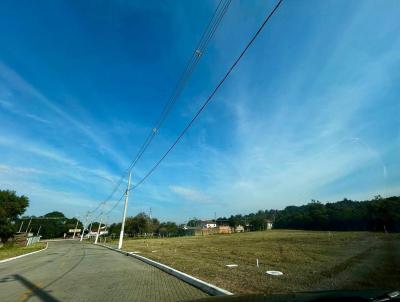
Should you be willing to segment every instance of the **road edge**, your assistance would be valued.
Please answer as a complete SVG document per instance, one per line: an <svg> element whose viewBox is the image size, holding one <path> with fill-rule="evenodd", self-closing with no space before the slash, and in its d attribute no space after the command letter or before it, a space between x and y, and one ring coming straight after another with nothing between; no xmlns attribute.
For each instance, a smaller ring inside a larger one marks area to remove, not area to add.
<svg viewBox="0 0 400 302"><path fill-rule="evenodd" d="M47 249L48 247L48 242L46 242L46 247L40 250L28 253L13 257L1 260L0 259L0 264L3 263L18 259L23 257L38 253L43 251Z"/></svg>
<svg viewBox="0 0 400 302"><path fill-rule="evenodd" d="M111 250L115 251L124 255L133 257L157 268L171 275L172 275L185 282L192 285L197 288L213 296L220 296L233 295L233 293L209 283L208 283L190 275L175 269L166 265L150 259L140 255L134 254L134 253L121 250L101 244L96 244L98 245Z"/></svg>

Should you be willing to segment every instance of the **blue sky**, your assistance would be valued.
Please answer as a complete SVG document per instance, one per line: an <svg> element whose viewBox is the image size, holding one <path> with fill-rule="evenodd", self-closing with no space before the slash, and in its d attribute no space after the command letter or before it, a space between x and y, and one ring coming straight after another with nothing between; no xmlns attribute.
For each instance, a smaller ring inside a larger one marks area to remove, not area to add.
<svg viewBox="0 0 400 302"><path fill-rule="evenodd" d="M363 199L379 194L384 196L400 194L400 24L398 20L400 2L387 0L383 6L374 1L302 1L286 0L206 110L177 147L148 180L130 195L129 216L152 208L153 215L161 219L182 222L191 217L208 218L233 214L306 203L311 199L330 201L344 198ZM127 167L159 115L216 6L218 1L84 1L2 1L0 5L0 188L15 190L30 197L31 203L28 213L38 215L58 209L68 215L82 215L107 197L121 174ZM234 0L179 100L152 144L133 172L133 183L140 179L170 145L214 87L274 5L275 1L240 1ZM121 204L107 218L117 222L121 215ZM122 195L122 187L115 197Z"/></svg>

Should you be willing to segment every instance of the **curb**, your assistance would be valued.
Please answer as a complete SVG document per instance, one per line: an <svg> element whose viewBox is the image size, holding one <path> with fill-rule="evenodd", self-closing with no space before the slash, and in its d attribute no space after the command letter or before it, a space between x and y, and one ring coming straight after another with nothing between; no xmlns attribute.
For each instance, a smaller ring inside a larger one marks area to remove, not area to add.
<svg viewBox="0 0 400 302"><path fill-rule="evenodd" d="M5 259L1 260L0 259L0 263L3 263L18 259L23 257L38 253L43 251L47 249L48 247L48 243L47 241L46 247L40 250L32 252L25 254L24 254L10 258Z"/></svg>
<svg viewBox="0 0 400 302"><path fill-rule="evenodd" d="M68 241L75 241L78 239L46 239L42 241L47 242L53 242Z"/></svg>
<svg viewBox="0 0 400 302"><path fill-rule="evenodd" d="M129 252L110 247L102 244L96 244L106 248L120 253L124 255L132 257L138 259L163 271L169 274L174 276L183 281L190 284L199 289L213 296L218 296L233 295L233 293L201 280L190 275L185 273L163 264L142 256Z"/></svg>

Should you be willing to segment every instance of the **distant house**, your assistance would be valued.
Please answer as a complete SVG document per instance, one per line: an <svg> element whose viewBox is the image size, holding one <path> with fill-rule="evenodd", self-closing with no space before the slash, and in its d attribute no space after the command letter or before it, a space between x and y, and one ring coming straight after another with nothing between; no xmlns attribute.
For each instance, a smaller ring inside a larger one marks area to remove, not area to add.
<svg viewBox="0 0 400 302"><path fill-rule="evenodd" d="M108 233L108 231L106 226L104 226L100 227L99 237L100 236L109 234ZM88 233L87 233L86 237L96 237L97 235L98 228L94 228L96 229L92 230Z"/></svg>
<svg viewBox="0 0 400 302"><path fill-rule="evenodd" d="M232 228L229 226L219 226L217 229L219 234L228 234L232 233Z"/></svg>
<svg viewBox="0 0 400 302"><path fill-rule="evenodd" d="M80 227L79 229L70 229L68 230L68 234L71 235L75 233L76 236L80 236L81 231Z"/></svg>
<svg viewBox="0 0 400 302"><path fill-rule="evenodd" d="M211 220L205 220L207 221L202 221L201 226L203 228L207 228L205 229L212 228L216 228L217 226L216 222Z"/></svg>
<svg viewBox="0 0 400 302"><path fill-rule="evenodd" d="M245 229L244 228L242 225L237 225L239 226L236 226L234 230L236 231L234 232L244 232Z"/></svg>
<svg viewBox="0 0 400 302"><path fill-rule="evenodd" d="M187 227L187 225L184 229L185 231L185 235L190 236L201 236L219 234L227 234L232 233L232 228L228 226L210 227Z"/></svg>

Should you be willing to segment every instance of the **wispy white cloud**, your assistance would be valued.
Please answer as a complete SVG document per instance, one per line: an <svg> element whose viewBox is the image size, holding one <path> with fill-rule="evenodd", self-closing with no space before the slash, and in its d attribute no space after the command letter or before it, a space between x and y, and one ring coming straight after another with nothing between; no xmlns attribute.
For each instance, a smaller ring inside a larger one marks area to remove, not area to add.
<svg viewBox="0 0 400 302"><path fill-rule="evenodd" d="M31 113L27 113L22 111L22 110L17 109L11 102L0 99L0 107L8 111L23 117L26 118L28 118L37 122L47 124L51 123L48 120Z"/></svg>
<svg viewBox="0 0 400 302"><path fill-rule="evenodd" d="M73 159L67 156L61 152L47 146L43 144L38 144L33 142L26 138L16 137L8 137L3 135L0 139L0 145L7 146L16 150L18 150L22 142L24 147L20 152L30 153L44 158L62 163L72 165L77 165L78 163Z"/></svg>
<svg viewBox="0 0 400 302"><path fill-rule="evenodd" d="M286 6L257 41L207 109L181 142L146 183L131 193L129 216L150 207L162 217L181 220L195 215L207 218L216 212L220 215L253 211L263 208L280 208L293 203L301 204L312 198L326 200L345 197L362 199L378 193L384 195L399 192L395 161L386 155L397 156L400 139L396 121L381 127L387 120L388 111L398 108L393 106L384 113L389 97L397 96L400 39L394 34L399 27L395 14L378 12L373 2L342 4L347 8L345 14L325 16L326 4L321 2L312 14L293 12L295 5ZM136 119L143 122L146 118L138 117L132 108L143 105L138 103L124 107L130 113L124 121L117 116L107 116L107 124L100 119L107 115L99 105L99 112L89 112L79 100L62 104L42 91L0 60L0 109L7 113L0 112L6 119L7 129L0 129L0 142L3 160L0 166L0 183L19 189L32 195L38 207L45 201L48 206L78 208L80 203L97 204L90 198L105 197L119 177L114 162L125 169L128 157L140 147L145 129L136 125ZM197 109L213 84L263 16L261 10L239 5L227 17L218 37L202 63L191 88L186 90L177 109L155 141L156 147L151 149L135 169L135 179L143 176L169 145L182 125ZM40 123L25 126L15 123L16 115ZM93 87L103 81L93 78ZM249 18L242 10L255 14ZM116 195L121 196L125 183ZM75 93L71 91L62 91L67 95Z"/></svg>
<svg viewBox="0 0 400 302"><path fill-rule="evenodd" d="M273 207L280 208L290 204L301 204L313 198L323 200L340 197L369 198L369 194L378 192L383 195L393 194L398 186L385 187L387 173L383 155L390 146L366 147L353 139L362 136L367 142L369 135L366 131L374 117L365 113L382 104L382 97L390 86L395 85L396 71L392 68L399 62L400 56L393 46L372 57L366 55L357 57L354 68L338 71L339 66L352 65L348 58L344 59L355 35L356 27L362 26L360 19L365 16L358 17L346 26L346 31L336 45L329 53L315 78L314 69L304 69L308 65L312 66L316 54L305 57L306 62L294 66L285 72L290 75L280 83L274 83L272 94L270 87L264 83L259 88L245 79L254 78L254 74L241 74L235 81L240 81L240 85L232 85L221 102L227 111L232 113L232 126L236 128L231 139L233 147L230 151L212 148L204 142L198 144L202 158L198 166L207 170L204 174L210 176L212 180L207 185L207 193L222 207L229 205L230 212L247 211ZM333 193L324 192L326 187L335 188L336 182L350 178L367 167L373 166L373 174L359 178L355 188ZM314 39L310 49L318 49L318 40ZM372 180L375 191L367 188ZM399 45L399 41L393 41L393 45ZM305 83L311 79L315 80L310 83Z"/></svg>
<svg viewBox="0 0 400 302"><path fill-rule="evenodd" d="M66 122L64 123L74 127L82 135L87 137L96 144L100 151L105 152L110 156L122 167L126 167L128 163L127 159L114 150L110 143L104 141L100 136L101 131L98 131L91 126L76 119L60 107L46 97L31 84L24 79L16 72L10 68L0 60L0 79L4 83L1 86L6 88L6 90L15 90L20 94L22 93L30 98L34 101L38 102L47 109L51 111L51 114L56 114L58 118L61 118ZM45 120L31 113L22 111L22 109L17 109L8 101L3 101L3 105L7 106L8 110L13 110L14 112L36 120L36 121Z"/></svg>
<svg viewBox="0 0 400 302"><path fill-rule="evenodd" d="M200 191L194 189L176 185L172 186L170 186L170 190L180 196L184 198L185 200L200 203L209 203L212 201L210 197L206 194Z"/></svg>
<svg viewBox="0 0 400 302"><path fill-rule="evenodd" d="M47 172L43 170L34 168L24 167L17 167L8 165L0 164L0 172L4 173L8 173L13 172L20 174L46 174Z"/></svg>
<svg viewBox="0 0 400 302"><path fill-rule="evenodd" d="M0 146L6 147L13 151L16 157L17 153L22 158L27 158L36 159L29 162L31 166L12 168L12 165L7 165L3 164L0 168L5 175L6 171L9 178L13 172L19 175L25 170L25 174L40 173L44 174L56 180L71 179L81 182L83 184L94 184L106 192L112 188L119 180L119 176L100 168L94 168L88 167L73 159L59 150L50 147L43 143L39 144L24 137L12 137L2 136L0 139ZM23 148L19 148L21 145L23 141ZM39 167L31 167L36 164Z"/></svg>
<svg viewBox="0 0 400 302"><path fill-rule="evenodd" d="M30 205L27 214L31 214L42 215L48 212L54 211L54 210L62 212L68 216L74 216L78 214L82 215L83 210L89 210L94 208L98 204L98 200L92 198L79 193L62 190L53 189L35 182L10 179L5 179L0 176L0 180L3 185L10 189L17 191L17 194L28 196L30 200ZM34 211L32 214L32 208Z"/></svg>

